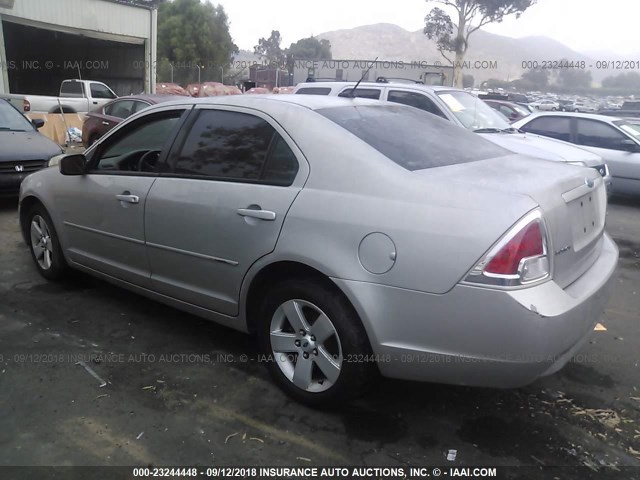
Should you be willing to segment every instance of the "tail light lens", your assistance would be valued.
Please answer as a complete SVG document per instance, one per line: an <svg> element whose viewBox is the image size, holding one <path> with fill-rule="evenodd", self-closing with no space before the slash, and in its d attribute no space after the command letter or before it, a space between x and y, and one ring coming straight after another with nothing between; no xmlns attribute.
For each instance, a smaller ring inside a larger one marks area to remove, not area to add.
<svg viewBox="0 0 640 480"><path fill-rule="evenodd" d="M549 255L547 230L540 210L534 210L524 217L508 232L470 272L466 278L466 282L470 283L506 287L516 287L539 282L550 277L551 271L551 260Z"/></svg>
<svg viewBox="0 0 640 480"><path fill-rule="evenodd" d="M29 101L25 99L23 101L23 111L26 112L30 112L31 110L31 106Z"/></svg>

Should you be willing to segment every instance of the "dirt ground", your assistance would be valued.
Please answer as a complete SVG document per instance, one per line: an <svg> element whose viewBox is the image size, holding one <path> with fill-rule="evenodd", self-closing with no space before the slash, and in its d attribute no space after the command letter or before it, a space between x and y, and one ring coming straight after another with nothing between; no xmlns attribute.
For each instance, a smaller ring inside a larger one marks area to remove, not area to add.
<svg viewBox="0 0 640 480"><path fill-rule="evenodd" d="M382 380L365 398L337 412L314 411L291 401L274 386L258 359L252 338L172 309L83 275L63 284L48 283L39 276L19 235L16 200L0 200L0 459L0 466L97 465L374 465L597 466L640 467L640 202L616 201L610 206L607 229L620 246L619 278L602 321L607 330L595 333L578 358L559 373L522 389L501 391ZM534 470L526 478L585 479L585 471L567 468L550 477ZM640 478L640 468L608 471L617 478ZM458 451L454 462L446 459L450 448Z"/></svg>

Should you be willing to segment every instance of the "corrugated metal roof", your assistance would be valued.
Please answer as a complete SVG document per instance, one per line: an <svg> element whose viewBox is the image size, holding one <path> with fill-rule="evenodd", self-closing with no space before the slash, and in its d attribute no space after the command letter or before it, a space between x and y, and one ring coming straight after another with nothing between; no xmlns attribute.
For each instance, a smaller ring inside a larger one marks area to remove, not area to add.
<svg viewBox="0 0 640 480"><path fill-rule="evenodd" d="M157 0L101 0L106 2L116 3L132 7L151 9L157 8Z"/></svg>
<svg viewBox="0 0 640 480"><path fill-rule="evenodd" d="M89 33L94 32L140 39L148 39L151 34L151 9L113 0L21 0L16 2L13 8L8 11L0 7L0 15L6 20L33 26L63 31L70 29L75 29Z"/></svg>

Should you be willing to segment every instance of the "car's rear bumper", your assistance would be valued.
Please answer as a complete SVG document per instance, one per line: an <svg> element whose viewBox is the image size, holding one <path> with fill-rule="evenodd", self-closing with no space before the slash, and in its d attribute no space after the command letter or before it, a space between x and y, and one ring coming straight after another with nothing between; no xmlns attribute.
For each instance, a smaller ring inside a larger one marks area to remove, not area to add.
<svg viewBox="0 0 640 480"><path fill-rule="evenodd" d="M375 284L334 279L351 300L362 319L370 339L380 371L384 376L403 379L478 386L506 388L523 386L542 376L555 373L571 359L589 337L606 304L618 258L618 249L611 239L605 235L602 252L591 268L569 287L562 289L553 281L521 290L507 291L459 285L443 296Z"/></svg>

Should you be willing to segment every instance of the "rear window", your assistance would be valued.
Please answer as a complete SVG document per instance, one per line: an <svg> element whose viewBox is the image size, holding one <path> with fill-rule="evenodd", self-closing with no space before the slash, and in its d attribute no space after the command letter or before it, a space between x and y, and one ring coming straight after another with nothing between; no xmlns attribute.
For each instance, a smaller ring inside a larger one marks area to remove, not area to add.
<svg viewBox="0 0 640 480"><path fill-rule="evenodd" d="M454 125L449 122L417 109L407 107L390 105L372 106L354 106L320 109L319 113L347 130L405 169L412 171L471 162L508 155L510 152L484 139L480 136Z"/></svg>
<svg viewBox="0 0 640 480"><path fill-rule="evenodd" d="M76 81L68 81L62 83L61 90L61 96L67 96L82 97L84 93L83 90L83 83Z"/></svg>
<svg viewBox="0 0 640 480"><path fill-rule="evenodd" d="M300 88L298 91L294 92L297 94L318 95L329 95L331 91L331 88L321 87L308 87L304 88Z"/></svg>

